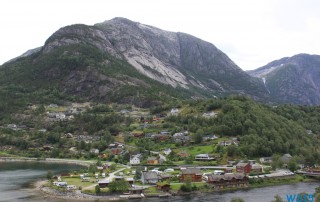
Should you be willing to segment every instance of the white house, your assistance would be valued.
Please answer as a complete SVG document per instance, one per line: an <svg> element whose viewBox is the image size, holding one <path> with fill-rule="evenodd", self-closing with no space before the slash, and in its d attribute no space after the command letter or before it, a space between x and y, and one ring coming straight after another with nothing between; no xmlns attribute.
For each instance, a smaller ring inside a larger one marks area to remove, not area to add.
<svg viewBox="0 0 320 202"><path fill-rule="evenodd" d="M141 159L142 155L140 154L136 154L138 155L134 155L130 157L130 165L139 165L141 163Z"/></svg>
<svg viewBox="0 0 320 202"><path fill-rule="evenodd" d="M261 157L260 159L260 163L265 163L263 164L272 163L272 157Z"/></svg>
<svg viewBox="0 0 320 202"><path fill-rule="evenodd" d="M57 113L56 115L56 119L61 120L62 120L66 119L66 115L63 113Z"/></svg>
<svg viewBox="0 0 320 202"><path fill-rule="evenodd" d="M172 151L171 148L167 148L163 151L165 155L169 155Z"/></svg>
<svg viewBox="0 0 320 202"><path fill-rule="evenodd" d="M90 150L90 153L97 154L99 154L99 149L96 149L94 148Z"/></svg>
<svg viewBox="0 0 320 202"><path fill-rule="evenodd" d="M216 159L208 154L199 154L195 156L195 160L199 160L208 161L214 160Z"/></svg>
<svg viewBox="0 0 320 202"><path fill-rule="evenodd" d="M177 115L179 113L179 109L175 108L172 108L170 112L172 116L173 115Z"/></svg>

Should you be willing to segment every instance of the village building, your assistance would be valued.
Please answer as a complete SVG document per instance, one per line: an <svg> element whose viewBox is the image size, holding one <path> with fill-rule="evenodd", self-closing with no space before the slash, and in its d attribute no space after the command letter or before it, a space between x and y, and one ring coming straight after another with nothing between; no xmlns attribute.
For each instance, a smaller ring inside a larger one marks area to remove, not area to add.
<svg viewBox="0 0 320 202"><path fill-rule="evenodd" d="M147 160L147 164L153 165L157 165L159 163L157 158L155 157L148 157Z"/></svg>
<svg viewBox="0 0 320 202"><path fill-rule="evenodd" d="M208 154L199 154L195 156L195 160L202 161L211 161L216 159Z"/></svg>
<svg viewBox="0 0 320 202"><path fill-rule="evenodd" d="M251 167L250 163L246 163L240 162L236 165L236 172L238 173L242 173L247 174L251 172Z"/></svg>
<svg viewBox="0 0 320 202"><path fill-rule="evenodd" d="M227 174L233 173L233 168L231 167L226 168L224 169L224 173Z"/></svg>
<svg viewBox="0 0 320 202"><path fill-rule="evenodd" d="M263 171L263 167L262 166L258 164L253 164L255 165L251 165L251 173L262 173Z"/></svg>
<svg viewBox="0 0 320 202"><path fill-rule="evenodd" d="M218 144L222 146L229 146L233 144L234 145L238 146L239 145L239 141L238 140L237 141L235 137L234 139L230 140L220 141Z"/></svg>
<svg viewBox="0 0 320 202"><path fill-rule="evenodd" d="M157 185L157 189L161 191L167 192L170 191L170 184L165 182L158 182Z"/></svg>
<svg viewBox="0 0 320 202"><path fill-rule="evenodd" d="M159 180L159 178L156 172L153 172L150 171L146 172L142 172L141 178L141 182L144 184L156 184Z"/></svg>
<svg viewBox="0 0 320 202"><path fill-rule="evenodd" d="M181 171L181 175L179 177L180 182L184 182L188 180L191 180L191 182L201 182L202 180L202 174L199 168L185 168L187 169L182 169Z"/></svg>
<svg viewBox="0 0 320 202"><path fill-rule="evenodd" d="M163 152L165 155L169 155L172 151L171 148L166 148Z"/></svg>
<svg viewBox="0 0 320 202"><path fill-rule="evenodd" d="M215 140L219 138L215 135L206 135L208 136L204 136L203 139L204 141Z"/></svg>
<svg viewBox="0 0 320 202"><path fill-rule="evenodd" d="M179 111L180 110L176 108L172 108L170 112L171 115L178 115Z"/></svg>
<svg viewBox="0 0 320 202"><path fill-rule="evenodd" d="M90 150L90 153L95 154L99 154L99 149L96 149L94 148Z"/></svg>
<svg viewBox="0 0 320 202"><path fill-rule="evenodd" d="M137 186L129 188L129 193L132 194L139 194L139 195L143 193L143 191L147 188L144 187Z"/></svg>
<svg viewBox="0 0 320 202"><path fill-rule="evenodd" d="M231 188L248 187L248 178L242 173L237 173L233 174L215 175L209 175L208 178L207 182L209 186L210 186L216 190L221 190L227 188Z"/></svg>
<svg viewBox="0 0 320 202"><path fill-rule="evenodd" d="M142 155L140 154L136 154L138 155L132 155L130 158L130 165L139 165L141 163Z"/></svg>
<svg viewBox="0 0 320 202"><path fill-rule="evenodd" d="M271 164L272 162L272 157L262 157L259 159L260 163L265 164Z"/></svg>
<svg viewBox="0 0 320 202"><path fill-rule="evenodd" d="M103 180L99 180L98 183L98 184L100 188L104 188L108 186L110 182L110 180L108 179L101 179Z"/></svg>
<svg viewBox="0 0 320 202"><path fill-rule="evenodd" d="M186 151L180 151L181 152L177 153L177 156L184 158L188 157L191 155Z"/></svg>
<svg viewBox="0 0 320 202"><path fill-rule="evenodd" d="M290 154L284 154L281 158L282 162L286 164L288 164L292 157Z"/></svg>
<svg viewBox="0 0 320 202"><path fill-rule="evenodd" d="M122 150L124 149L120 148L116 147L118 148L113 148L110 150L113 155L118 155L122 153L124 151Z"/></svg>

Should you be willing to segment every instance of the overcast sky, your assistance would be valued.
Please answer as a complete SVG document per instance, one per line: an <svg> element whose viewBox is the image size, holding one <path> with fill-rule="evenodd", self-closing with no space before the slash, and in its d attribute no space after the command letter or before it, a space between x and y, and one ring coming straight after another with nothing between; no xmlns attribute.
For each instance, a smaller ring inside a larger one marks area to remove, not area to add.
<svg viewBox="0 0 320 202"><path fill-rule="evenodd" d="M0 64L20 55L30 49L41 46L50 35L63 26L79 23L90 25L117 17L122 17L170 31L187 33L207 41L215 45L224 52L237 64L244 70L254 69L274 60L300 53L320 54L320 0L163 0L159 1L147 0L0 0L0 20L1 24L0 39Z"/></svg>

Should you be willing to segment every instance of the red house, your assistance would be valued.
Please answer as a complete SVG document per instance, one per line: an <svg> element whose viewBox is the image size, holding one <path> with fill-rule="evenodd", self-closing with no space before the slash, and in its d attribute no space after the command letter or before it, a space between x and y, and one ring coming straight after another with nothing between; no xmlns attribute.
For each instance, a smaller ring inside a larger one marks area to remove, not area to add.
<svg viewBox="0 0 320 202"><path fill-rule="evenodd" d="M236 167L236 172L241 173L247 174L251 172L251 167L250 163L243 163L241 162L237 164Z"/></svg>

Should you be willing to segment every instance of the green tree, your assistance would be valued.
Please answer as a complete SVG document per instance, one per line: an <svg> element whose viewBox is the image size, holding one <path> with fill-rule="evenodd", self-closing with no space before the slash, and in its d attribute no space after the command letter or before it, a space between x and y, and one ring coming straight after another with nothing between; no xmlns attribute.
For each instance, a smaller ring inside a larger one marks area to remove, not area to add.
<svg viewBox="0 0 320 202"><path fill-rule="evenodd" d="M293 172L297 170L297 166L298 167L296 162L295 159L291 159L288 164L288 169Z"/></svg>
<svg viewBox="0 0 320 202"><path fill-rule="evenodd" d="M237 197L235 198L233 198L229 201L232 202L245 202L244 199Z"/></svg>
<svg viewBox="0 0 320 202"><path fill-rule="evenodd" d="M95 164L91 164L88 169L88 172L95 174L98 170L96 165Z"/></svg>
<svg viewBox="0 0 320 202"><path fill-rule="evenodd" d="M143 169L144 168L140 166L136 168L136 171L134 177L135 180L140 180L141 178L142 173Z"/></svg>
<svg viewBox="0 0 320 202"><path fill-rule="evenodd" d="M233 144L227 147L227 153L229 157L234 157L238 155L239 156L240 155L239 152L238 146L237 146Z"/></svg>
<svg viewBox="0 0 320 202"><path fill-rule="evenodd" d="M271 202L284 202L284 200L278 195L277 195L273 198L275 198L275 200Z"/></svg>
<svg viewBox="0 0 320 202"><path fill-rule="evenodd" d="M191 179L186 179L185 183L182 185L181 184L180 190L184 192L191 192L192 190L192 186Z"/></svg>
<svg viewBox="0 0 320 202"><path fill-rule="evenodd" d="M46 176L48 180L51 180L53 178L53 174L51 170L48 170L47 172L47 176Z"/></svg>
<svg viewBox="0 0 320 202"><path fill-rule="evenodd" d="M98 185L96 185L95 188L95 193L98 194L101 192L100 186Z"/></svg>
<svg viewBox="0 0 320 202"><path fill-rule="evenodd" d="M200 129L198 129L198 131L193 135L193 140L195 144L199 144L202 143L203 139L203 138L202 134L198 132Z"/></svg>
<svg viewBox="0 0 320 202"><path fill-rule="evenodd" d="M129 187L129 183L123 179L115 181L114 181L110 183L109 183L108 187L110 192L123 192L128 191Z"/></svg>

